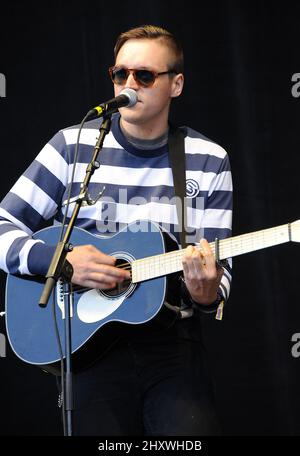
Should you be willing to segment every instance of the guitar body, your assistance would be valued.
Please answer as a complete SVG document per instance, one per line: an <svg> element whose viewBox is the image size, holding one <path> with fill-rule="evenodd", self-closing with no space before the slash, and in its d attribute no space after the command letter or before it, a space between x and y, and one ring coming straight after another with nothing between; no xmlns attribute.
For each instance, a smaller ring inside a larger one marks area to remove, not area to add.
<svg viewBox="0 0 300 456"><path fill-rule="evenodd" d="M146 323L153 319L162 308L166 293L167 282L165 276L134 284L130 282L123 290L115 291L110 295L109 291L93 290L74 292L71 313L72 353L73 371L79 370L94 361L98 357L115 341L115 331L111 331L111 326L117 326L123 323L134 325ZM18 276L9 274L7 279L6 292L6 320L7 332L10 344L16 355L25 362L39 366L48 372L59 373L60 358L54 323L52 297L46 308L41 308L38 304L44 285L44 279L34 276ZM143 229L138 221L131 224L125 229L110 237L93 235L80 228L74 228L70 241L73 246L79 245L92 244L105 253L117 257L119 262L131 261L163 253L166 249L165 238L158 225L149 221L143 223ZM56 289L55 309L59 333L64 355L64 310L61 289L62 283L58 282ZM53 245L58 242L60 234L60 227L49 227L38 232L32 237Z"/></svg>

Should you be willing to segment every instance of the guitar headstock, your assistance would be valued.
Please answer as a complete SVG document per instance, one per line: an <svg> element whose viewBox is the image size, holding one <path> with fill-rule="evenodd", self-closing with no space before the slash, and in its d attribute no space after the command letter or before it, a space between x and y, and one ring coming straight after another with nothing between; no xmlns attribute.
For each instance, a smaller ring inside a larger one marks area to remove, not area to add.
<svg viewBox="0 0 300 456"><path fill-rule="evenodd" d="M300 219L290 223L291 236L291 240L295 242L300 242Z"/></svg>

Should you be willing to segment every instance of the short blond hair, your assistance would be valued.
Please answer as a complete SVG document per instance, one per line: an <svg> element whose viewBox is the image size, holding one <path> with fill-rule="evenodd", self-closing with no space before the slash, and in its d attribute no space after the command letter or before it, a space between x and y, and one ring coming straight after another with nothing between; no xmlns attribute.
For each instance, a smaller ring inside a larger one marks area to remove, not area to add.
<svg viewBox="0 0 300 456"><path fill-rule="evenodd" d="M184 69L184 65L183 50L181 45L175 36L167 30L157 26L151 25L141 25L143 26L136 27L129 30L120 34L116 41L114 49L115 60L121 48L125 43L127 41L131 39L155 39L160 40L165 43L168 48L172 51L173 55L173 61L170 65L169 70L173 70L177 73L183 73Z"/></svg>

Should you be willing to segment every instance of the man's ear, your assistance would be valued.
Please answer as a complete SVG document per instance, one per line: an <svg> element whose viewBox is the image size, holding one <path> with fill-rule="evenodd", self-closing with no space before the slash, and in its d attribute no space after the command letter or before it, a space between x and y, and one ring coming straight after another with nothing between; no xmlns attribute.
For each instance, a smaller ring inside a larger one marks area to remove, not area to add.
<svg viewBox="0 0 300 456"><path fill-rule="evenodd" d="M182 92L184 84L184 77L182 73L176 74L172 81L171 96L173 98L180 96L180 95Z"/></svg>

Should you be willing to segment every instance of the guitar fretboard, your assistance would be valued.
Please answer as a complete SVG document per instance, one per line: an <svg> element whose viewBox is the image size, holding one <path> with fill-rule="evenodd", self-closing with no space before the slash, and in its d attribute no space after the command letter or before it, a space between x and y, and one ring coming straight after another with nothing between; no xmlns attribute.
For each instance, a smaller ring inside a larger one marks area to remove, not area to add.
<svg viewBox="0 0 300 456"><path fill-rule="evenodd" d="M229 258L287 242L291 240L291 224L285 224L283 225L237 236L215 242L211 242L210 246L215 257L216 257L216 246L218 246L218 254L220 260ZM132 263L132 282L139 282L153 278L158 277L177 272L182 270L182 259L186 249L182 249L137 260ZM200 245L196 246L201 250Z"/></svg>

